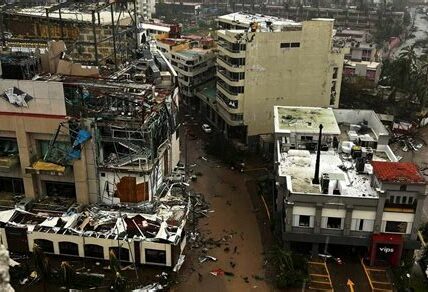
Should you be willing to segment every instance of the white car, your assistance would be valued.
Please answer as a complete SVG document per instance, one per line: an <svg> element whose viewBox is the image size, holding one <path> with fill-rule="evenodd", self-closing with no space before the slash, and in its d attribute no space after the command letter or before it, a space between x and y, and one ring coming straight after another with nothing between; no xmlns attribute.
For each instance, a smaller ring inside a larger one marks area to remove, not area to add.
<svg viewBox="0 0 428 292"><path fill-rule="evenodd" d="M202 130L206 133L211 133L212 131L211 127L207 124L203 124L202 126Z"/></svg>

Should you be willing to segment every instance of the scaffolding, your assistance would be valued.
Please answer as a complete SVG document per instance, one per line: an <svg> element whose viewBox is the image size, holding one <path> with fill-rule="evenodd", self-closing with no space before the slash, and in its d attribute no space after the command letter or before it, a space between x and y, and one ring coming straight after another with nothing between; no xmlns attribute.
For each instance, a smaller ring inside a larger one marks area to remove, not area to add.
<svg viewBox="0 0 428 292"><path fill-rule="evenodd" d="M94 50L94 65L111 62L118 68L119 63L124 62L123 57L129 58L129 51L134 58L138 47L138 16L136 4L136 0L110 0L103 3L92 1L89 3L83 3L77 0L69 0L64 2L48 6L37 6L34 3L31 7L39 14L26 14L29 4L27 2L13 1L0 5L0 35L2 47L7 47L9 42L14 43L19 43L24 45L33 42L46 44L52 40L64 40L73 49L81 45L92 46ZM25 35L21 35L15 36L6 34L8 19L15 15L20 15L42 19L47 23L47 36L40 35L31 38ZM93 41L77 39L78 40L67 39L66 34L64 32L65 24L80 25L84 24L92 26ZM100 60L99 50L100 44L112 41L113 54ZM97 29L103 26L111 27L112 32L110 36L101 39L97 34ZM100 13L104 11L109 11L111 21L107 24L102 23ZM60 35L57 37L51 36L52 26L54 22L59 23ZM66 12L76 14L76 19L67 19L62 15ZM91 15L89 19L77 19L78 13L82 14ZM131 22L124 26L125 19L128 15ZM120 51L122 60L117 59ZM21 13L25 7L27 10ZM116 19L117 11L118 15Z"/></svg>

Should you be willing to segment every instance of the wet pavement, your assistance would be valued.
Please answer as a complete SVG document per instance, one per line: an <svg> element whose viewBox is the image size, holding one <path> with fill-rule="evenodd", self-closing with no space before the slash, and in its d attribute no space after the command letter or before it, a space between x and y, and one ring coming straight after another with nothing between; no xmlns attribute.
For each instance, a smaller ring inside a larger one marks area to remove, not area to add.
<svg viewBox="0 0 428 292"><path fill-rule="evenodd" d="M413 19L413 16L415 20L414 25L417 31L413 32L414 37L406 39L397 49L394 53L394 56L398 56L401 50L406 47L412 45L417 41L426 39L428 36L428 20L427 15L420 12L416 12L416 8L412 8L410 13ZM416 47L415 50L416 55L419 56L423 54L423 47Z"/></svg>
<svg viewBox="0 0 428 292"><path fill-rule="evenodd" d="M256 217L256 212L251 203L250 191L256 191L246 187L250 177L237 171L233 171L216 161L211 157L206 157L203 148L203 143L199 138L189 142L187 152L190 165L197 164L193 167L193 171L202 173L192 185L195 191L204 194L206 200L211 204L211 210L215 211L209 214L209 218L204 218L199 221L198 231L204 234L204 238L210 238L214 240L220 240L220 246L208 249L206 254L217 258L217 261L207 261L199 264L198 258L202 253L201 249L194 249L186 253L191 257L186 259L179 276L179 283L172 291L273 291L271 285L265 281L263 246L258 223ZM215 276L209 273L218 267L228 274ZM199 126L193 126L192 133L199 132L198 135L208 135L197 130Z"/></svg>

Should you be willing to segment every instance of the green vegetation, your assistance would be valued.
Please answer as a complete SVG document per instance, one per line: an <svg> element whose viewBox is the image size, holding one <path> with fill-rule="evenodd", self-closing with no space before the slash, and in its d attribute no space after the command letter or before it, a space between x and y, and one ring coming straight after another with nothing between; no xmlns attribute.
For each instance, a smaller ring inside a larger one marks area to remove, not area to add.
<svg viewBox="0 0 428 292"><path fill-rule="evenodd" d="M277 272L275 283L278 288L283 289L293 287L302 287L302 284L308 279L307 272L307 260L303 255L296 254L289 250L283 247L275 246L268 254L268 259L274 266Z"/></svg>
<svg viewBox="0 0 428 292"><path fill-rule="evenodd" d="M382 76L380 84L391 86L392 90L388 100L394 101L398 90L407 94L407 101L419 104L425 107L428 101L428 60L424 57L417 57L414 51L415 45L403 49L397 58L392 60L386 60L383 64Z"/></svg>

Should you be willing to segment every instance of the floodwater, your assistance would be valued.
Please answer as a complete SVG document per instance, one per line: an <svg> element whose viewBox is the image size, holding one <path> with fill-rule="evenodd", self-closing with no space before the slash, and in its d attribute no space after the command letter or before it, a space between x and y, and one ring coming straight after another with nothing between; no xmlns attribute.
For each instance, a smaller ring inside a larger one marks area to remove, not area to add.
<svg viewBox="0 0 428 292"><path fill-rule="evenodd" d="M179 284L172 289L172 291L202 291L206 292L213 291L274 291L264 279L263 257L263 247L255 212L252 206L249 192L245 182L251 178L237 171L230 170L210 158L206 161L199 157L204 156L202 141L198 139L188 143L188 156L190 165L195 164L194 171L203 173L192 185L195 191L204 194L206 200L211 203L211 209L215 212L209 213L209 218L204 218L199 221L198 231L204 234L204 237L216 240L222 239L219 246L208 250L206 254L217 258L217 261L207 261L199 264L198 258L202 253L201 248L188 251L186 260L179 275ZM226 271L228 275L213 276L210 272L218 268Z"/></svg>

